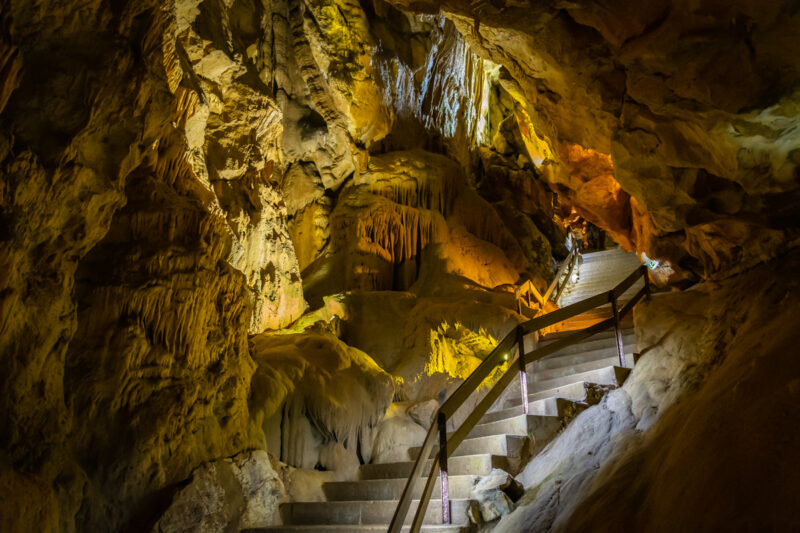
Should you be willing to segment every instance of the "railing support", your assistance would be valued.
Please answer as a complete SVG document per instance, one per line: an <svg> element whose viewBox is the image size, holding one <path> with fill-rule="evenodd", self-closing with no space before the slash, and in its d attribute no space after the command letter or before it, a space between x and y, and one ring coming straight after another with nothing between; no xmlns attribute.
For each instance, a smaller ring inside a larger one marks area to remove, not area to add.
<svg viewBox="0 0 800 533"><path fill-rule="evenodd" d="M446 423L447 419L444 413L438 412L439 438L440 443L439 454L442 514L442 524L451 524L450 510L449 493L448 463L447 448L447 430Z"/></svg>
<svg viewBox="0 0 800 533"><path fill-rule="evenodd" d="M626 365L624 354L624 350L621 327L620 326L620 321L617 297L614 291L609 291L609 297L612 308L617 347L620 366L624 368Z"/></svg>
<svg viewBox="0 0 800 533"><path fill-rule="evenodd" d="M650 284L649 273L647 265L642 265L642 274L644 281L645 294L645 298L649 300L651 295L651 289Z"/></svg>
<svg viewBox="0 0 800 533"><path fill-rule="evenodd" d="M427 469L427 478L410 528L410 532L419 532L425 519L425 513L436 483L436 470L439 469L439 480L442 491L442 517L445 524L452 522L449 494L448 459L504 391L522 369L519 362L513 361L507 370L460 425L448 438L447 421L481 385L487 376L506 360L516 343L525 365L533 363L564 348L609 328L614 324L621 366L625 366L620 322L645 295L647 287L638 291L635 297L620 308L617 295L625 293L646 271L639 268L609 292L597 295L522 323L505 335L492 351L439 408L435 423L431 424L391 521L388 533L398 533L402 530L419 480L423 476L428 458L433 457ZM576 333L538 348L538 333L543 329L601 306L611 303L614 316L601 321ZM529 333L534 335L532 351L525 352L525 343L519 340ZM439 454L432 454L438 433L440 447ZM527 386L526 378L523 387Z"/></svg>
<svg viewBox="0 0 800 533"><path fill-rule="evenodd" d="M519 370L520 388L522 400L523 412L526 416L529 412L527 380L525 353L524 331L520 328L518 328L518 358Z"/></svg>

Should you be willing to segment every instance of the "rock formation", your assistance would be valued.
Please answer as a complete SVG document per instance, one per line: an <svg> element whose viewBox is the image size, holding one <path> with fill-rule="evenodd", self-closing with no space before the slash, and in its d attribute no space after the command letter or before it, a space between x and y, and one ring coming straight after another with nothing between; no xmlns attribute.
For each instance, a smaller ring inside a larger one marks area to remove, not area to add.
<svg viewBox="0 0 800 533"><path fill-rule="evenodd" d="M780 254L781 249L796 242L797 170L797 87L800 80L800 64L791 51L800 19L795 4L788 0L764 6L754 1L721 6L713 2L650 2L637 6L623 6L610 2L575 3L475 2L448 0L442 2L393 0L395 6L421 12L442 12L453 21L474 52L505 68L500 78L511 94L518 98L533 128L520 121L524 135L533 144L543 141L550 148L539 166L544 177L588 219L611 231L618 242L706 276L724 277Z"/></svg>
<svg viewBox="0 0 800 533"><path fill-rule="evenodd" d="M40 0L0 0L0 428L0 531L168 531L182 526L194 503L208 502L202 518L219 530L273 521L273 509L250 509L247 498L214 496L235 486L234 494L267 491L273 508L281 498L322 498L319 481L350 478L360 463L392 460L418 442L438 405L523 316L517 313L514 285L527 279L544 291L566 250L567 225L579 217L603 228L620 244L671 264L663 269L688 280L729 278L798 245L800 59L794 53L800 13L793 2L650 2L637 6L600 2L273 0ZM664 393L644 375L591 412L614 428L667 432L679 423L665 409L687 380ZM727 341L685 355L688 361L702 356L710 385L745 369L744 356ZM650 455L671 461L663 443L642 439L635 463L652 470ZM585 518L605 507L603 496L587 488L579 508ZM720 313L707 320L718 329L754 317ZM624 467L597 476L598 487L627 480ZM549 523L584 527L583 521L546 509ZM676 494L670 477L652 474L666 502ZM755 279L741 276L723 286L726 296ZM689 469L703 457L687 455L666 463ZM663 334L695 339L697 331L677 327ZM618 518L626 526L651 526L643 517ZM716 305L760 307L723 296ZM687 370L673 360L669 380ZM719 397L697 393L698 402L715 403ZM248 472L269 482L247 485ZM787 303L765 292L787 314Z"/></svg>
<svg viewBox="0 0 800 533"><path fill-rule="evenodd" d="M794 509L798 476L793 455L800 438L798 411L785 407L797 401L798 364L792 347L794 322L790 311L798 305L798 281L793 272L800 259L796 251L781 261L767 264L716 285L705 284L685 293L660 294L637 308L635 318L641 357L624 386L608 395L602 403L586 410L518 477L529 490L520 502L520 507L498 523L495 532L646 530L681 528L704 530L796 529L798 522Z"/></svg>

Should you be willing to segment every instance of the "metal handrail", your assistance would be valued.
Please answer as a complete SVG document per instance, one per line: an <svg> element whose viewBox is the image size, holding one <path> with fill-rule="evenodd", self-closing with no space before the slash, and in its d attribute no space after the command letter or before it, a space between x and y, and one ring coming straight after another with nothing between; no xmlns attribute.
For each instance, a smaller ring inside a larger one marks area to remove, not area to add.
<svg viewBox="0 0 800 533"><path fill-rule="evenodd" d="M442 521L446 524L450 523L450 513L448 473L448 459L516 376L520 378L523 413L528 415L527 386L527 365L613 326L615 329L620 366L625 366L620 320L644 297L650 298L650 285L647 267L643 265L611 290L525 322L518 325L509 332L473 372L452 394L439 409L416 459L389 527L389 533L399 533L404 524L426 460L433 459L410 529L411 533L419 533L436 480L435 475L438 468L442 495ZM578 331L543 347L536 347L539 330L586 312L611 302L613 316L596 324ZM447 422L496 367L507 360L507 356L516 344L516 353L507 370L481 400L466 419L451 434L447 435ZM618 298L640 278L644 278L644 285L629 302L620 308L618 304ZM534 350L525 354L525 336L534 333ZM437 437L439 441L438 452L431 457Z"/></svg>

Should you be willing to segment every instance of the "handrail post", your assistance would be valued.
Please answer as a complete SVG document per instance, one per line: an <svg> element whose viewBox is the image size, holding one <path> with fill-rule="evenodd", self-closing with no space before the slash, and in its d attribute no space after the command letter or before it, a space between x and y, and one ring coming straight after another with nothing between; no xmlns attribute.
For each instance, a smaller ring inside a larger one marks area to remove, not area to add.
<svg viewBox="0 0 800 533"><path fill-rule="evenodd" d="M518 352L519 374L521 395L522 399L523 412L526 416L529 412L527 380L524 339L525 332L519 326L517 330L518 342ZM534 350L535 348L535 335L534 337Z"/></svg>
<svg viewBox="0 0 800 533"><path fill-rule="evenodd" d="M647 265L642 265L641 270L642 268L642 275L644 279L645 294L645 298L649 300L651 295L651 289L650 284L649 273Z"/></svg>
<svg viewBox="0 0 800 533"><path fill-rule="evenodd" d="M441 494L442 514L442 524L451 524L450 512L449 489L447 446L447 437L446 418L445 413L438 413L439 436L440 445L439 452Z"/></svg>
<svg viewBox="0 0 800 533"><path fill-rule="evenodd" d="M624 368L626 365L624 354L624 349L621 329L620 324L619 311L617 297L613 290L609 292L609 298L611 303L616 337L616 341L620 366Z"/></svg>

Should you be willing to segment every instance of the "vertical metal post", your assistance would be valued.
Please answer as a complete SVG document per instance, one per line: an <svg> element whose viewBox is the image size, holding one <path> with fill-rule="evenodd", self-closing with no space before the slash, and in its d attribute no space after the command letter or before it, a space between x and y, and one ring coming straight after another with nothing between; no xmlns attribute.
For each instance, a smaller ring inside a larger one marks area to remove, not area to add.
<svg viewBox="0 0 800 533"><path fill-rule="evenodd" d="M645 295L646 299L650 300L651 290L649 276L649 271L647 265L642 265L642 270L644 281Z"/></svg>
<svg viewBox="0 0 800 533"><path fill-rule="evenodd" d="M518 354L519 374L521 395L522 399L523 412L526 416L529 412L527 380L524 339L525 334L521 327L518 327L518 331L517 335L518 339Z"/></svg>
<svg viewBox="0 0 800 533"><path fill-rule="evenodd" d="M439 439L439 456L440 476L441 492L442 514L442 524L451 524L450 512L449 491L448 465L447 448L447 437L446 418L443 413L438 413Z"/></svg>
<svg viewBox="0 0 800 533"><path fill-rule="evenodd" d="M623 342L619 316L619 312L617 298L614 291L610 291L609 296L611 303L614 320L614 326L615 330L619 361L622 368L626 367Z"/></svg>

